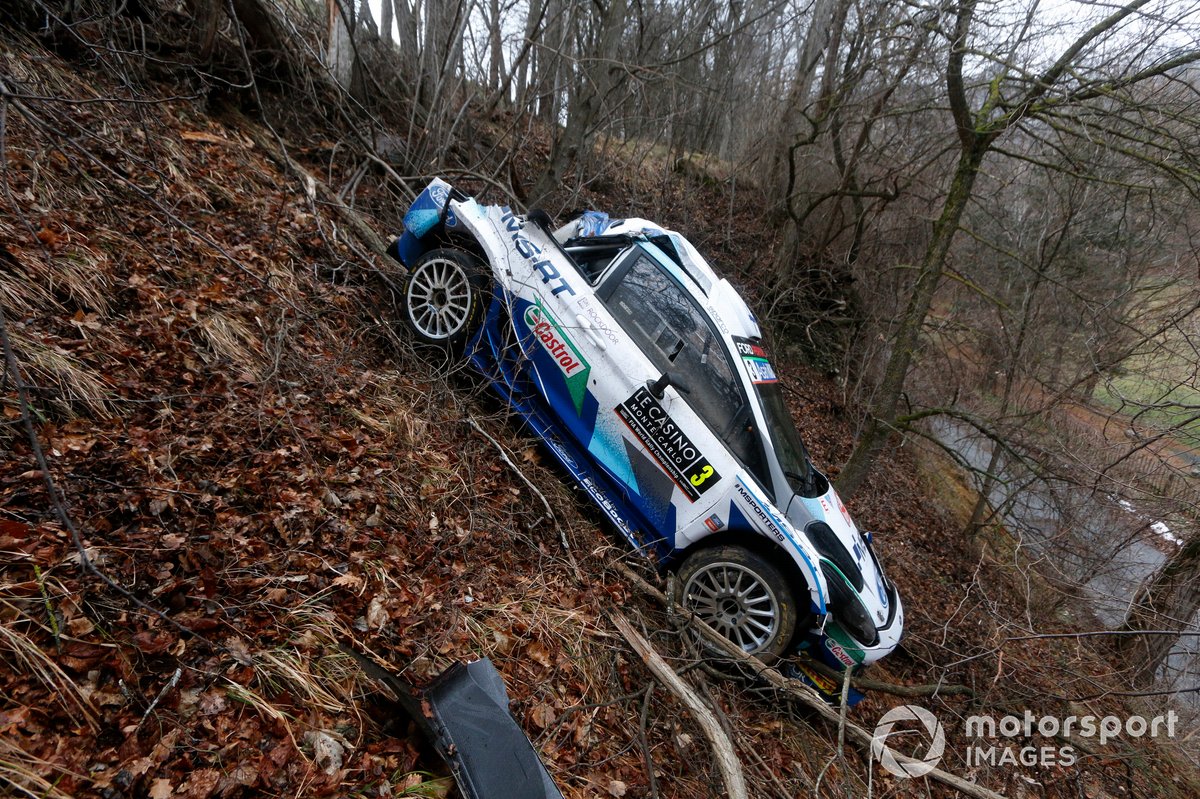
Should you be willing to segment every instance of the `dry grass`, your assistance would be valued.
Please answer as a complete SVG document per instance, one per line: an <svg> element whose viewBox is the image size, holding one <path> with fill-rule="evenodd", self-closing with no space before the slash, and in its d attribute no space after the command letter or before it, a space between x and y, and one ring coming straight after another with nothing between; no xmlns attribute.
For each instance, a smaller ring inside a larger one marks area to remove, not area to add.
<svg viewBox="0 0 1200 799"><path fill-rule="evenodd" d="M248 687L231 680L226 680L226 693L232 699L253 709L265 719L279 723L283 727L294 746L299 749L298 741L293 731L292 726L295 721L290 715L278 707L261 694Z"/></svg>
<svg viewBox="0 0 1200 799"><path fill-rule="evenodd" d="M10 331L14 349L20 362L24 364L27 370L26 381L36 388L60 411L69 416L85 413L98 418L105 418L114 415L113 393L92 367L83 364L66 350L29 337L19 330L15 329Z"/></svg>
<svg viewBox="0 0 1200 799"><path fill-rule="evenodd" d="M99 730L97 710L79 688L50 657L45 654L28 636L13 628L12 624L0 624L0 659L11 669L27 674L43 686L50 697L54 697L77 725L86 724L94 730ZM4 602L10 608L15 607L10 603Z"/></svg>
<svg viewBox="0 0 1200 799"><path fill-rule="evenodd" d="M236 365L242 369L256 375L260 372L263 366L263 343L242 320L217 311L205 317L200 324L200 329L209 352L217 359L221 359Z"/></svg>
<svg viewBox="0 0 1200 799"><path fill-rule="evenodd" d="M356 696L361 694L361 672L351 657L340 650L339 641L350 639L351 633L334 619L333 613L314 603L295 608L290 613L295 638L286 645L254 653L254 667L261 685L274 693L285 689L304 703L332 715L357 714Z"/></svg>
<svg viewBox="0 0 1200 799"><path fill-rule="evenodd" d="M36 311L60 311L69 306L85 311L103 315L108 312L112 286L103 268L104 256L87 246L67 244L62 251L52 254L38 251L35 244L26 250L4 249L5 256L0 259L0 298L11 316L18 318ZM12 241L29 241L29 232L23 225L0 225L0 238ZM57 234L44 229L40 232L47 237L55 235L70 242L70 234Z"/></svg>
<svg viewBox="0 0 1200 799"><path fill-rule="evenodd" d="M13 796L25 796L34 799L72 799L72 797L57 788L57 781L51 782L41 775L58 771L61 776L69 776L58 767L26 752L14 741L0 737L0 792ZM87 779L82 775L70 774L80 780ZM10 792L4 791L4 785Z"/></svg>

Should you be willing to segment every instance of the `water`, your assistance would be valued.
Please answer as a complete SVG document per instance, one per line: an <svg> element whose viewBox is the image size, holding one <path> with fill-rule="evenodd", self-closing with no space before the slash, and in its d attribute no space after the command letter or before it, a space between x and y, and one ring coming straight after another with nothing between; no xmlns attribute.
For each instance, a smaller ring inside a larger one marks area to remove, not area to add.
<svg viewBox="0 0 1200 799"><path fill-rule="evenodd" d="M1004 466L988 497L991 506L1004 508L1001 519L1007 528L1037 554L1045 555L1043 563L1057 570L1059 579L1081 586L1088 608L1105 630L1121 625L1138 590L1167 560L1164 551L1147 540L1146 529L1174 547L1179 541L1167 525L1146 515L1130 502L1063 482L1032 478L1020 464ZM971 468L986 472L991 460L993 443L968 426L950 419L936 419L931 425L933 435ZM1173 689L1194 689L1179 696L1187 702L1197 704L1196 688L1200 688L1200 652L1196 652L1198 638L1182 637L1167 658L1163 678ZM1200 614L1191 621L1196 628Z"/></svg>

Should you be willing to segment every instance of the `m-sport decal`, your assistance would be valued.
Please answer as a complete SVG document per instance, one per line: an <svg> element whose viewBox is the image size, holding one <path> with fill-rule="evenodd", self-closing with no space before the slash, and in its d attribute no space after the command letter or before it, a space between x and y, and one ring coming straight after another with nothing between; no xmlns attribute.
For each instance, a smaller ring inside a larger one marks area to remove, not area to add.
<svg viewBox="0 0 1200 799"><path fill-rule="evenodd" d="M616 407L615 411L638 440L642 442L662 468L690 501L694 502L720 480L721 476L646 387L641 387L629 398Z"/></svg>

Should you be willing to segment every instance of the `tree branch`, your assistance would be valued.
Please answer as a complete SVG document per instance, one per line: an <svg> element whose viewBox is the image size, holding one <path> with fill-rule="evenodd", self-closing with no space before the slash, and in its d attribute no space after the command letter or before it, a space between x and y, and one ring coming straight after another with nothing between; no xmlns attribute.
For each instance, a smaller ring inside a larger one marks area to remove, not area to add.
<svg viewBox="0 0 1200 799"><path fill-rule="evenodd" d="M833 725L839 724L841 714L826 703L814 690L800 680L786 678L778 671L769 667L756 657L745 652L688 611L677 609L691 627L700 633L720 651L721 655L739 664L777 690L804 705ZM1003 795L948 772L935 768L926 775L967 795L979 799L1006 799ZM618 564L613 568L646 596L666 606L667 597L626 566ZM855 723L846 722L846 735L867 752L871 751L873 735ZM895 752L895 759L901 764L923 765L924 761Z"/></svg>
<svg viewBox="0 0 1200 799"><path fill-rule="evenodd" d="M613 623L659 681L682 701L710 741L717 764L722 774L726 795L732 799L746 799L748 795L740 761L737 757L732 743L710 708L706 706L695 692L666 662L654 649L651 644L634 629L632 625L618 610L612 616Z"/></svg>

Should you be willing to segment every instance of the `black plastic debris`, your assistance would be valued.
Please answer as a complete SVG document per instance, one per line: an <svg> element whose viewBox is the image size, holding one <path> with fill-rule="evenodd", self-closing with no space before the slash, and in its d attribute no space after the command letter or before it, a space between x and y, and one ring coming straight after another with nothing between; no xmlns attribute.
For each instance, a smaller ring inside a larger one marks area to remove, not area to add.
<svg viewBox="0 0 1200 799"><path fill-rule="evenodd" d="M347 650L371 677L389 686L449 766L461 794L469 799L563 799L526 735L509 712L509 700L503 679L488 659L452 666L426 687L418 689L355 652Z"/></svg>

